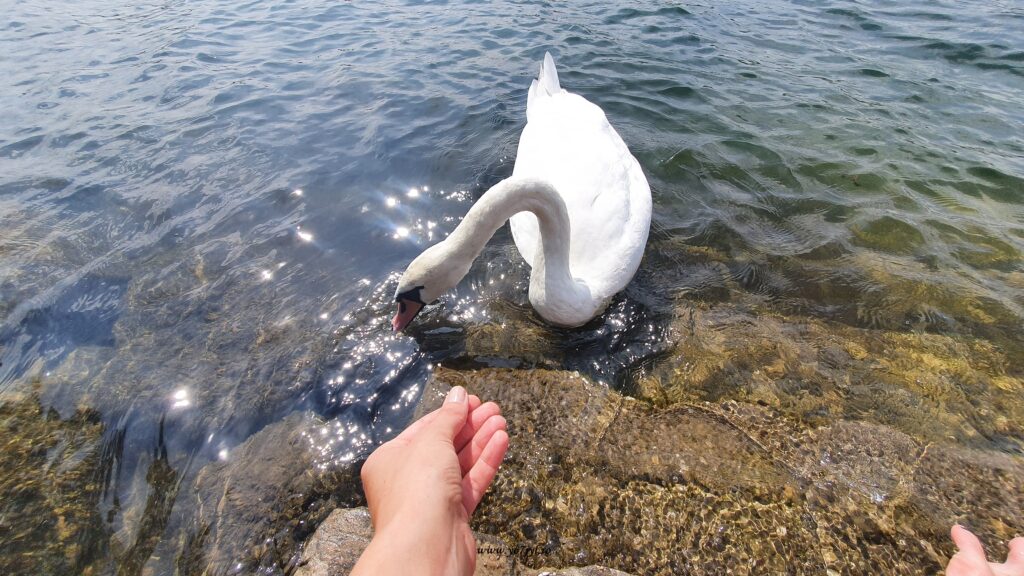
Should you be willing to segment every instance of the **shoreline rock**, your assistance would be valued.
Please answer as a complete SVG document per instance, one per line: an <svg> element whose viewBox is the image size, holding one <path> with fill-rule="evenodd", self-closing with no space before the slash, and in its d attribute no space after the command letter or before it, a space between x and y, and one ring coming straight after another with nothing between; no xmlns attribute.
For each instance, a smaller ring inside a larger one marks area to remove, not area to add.
<svg viewBox="0 0 1024 576"><path fill-rule="evenodd" d="M523 568L600 564L635 573L754 573L794 570L799 573L940 571L952 552L947 530L952 522L978 519L990 542L1024 530L1024 462L1000 453L924 443L886 425L844 420L817 426L760 405L735 402L681 402L662 408L624 396L572 373L491 369L460 371L439 368L424 395L420 413L438 405L449 385L461 385L485 399L499 401L508 420L512 448L497 479L475 516L474 529L499 536L512 547L540 546L543 551Z"/></svg>
<svg viewBox="0 0 1024 576"><path fill-rule="evenodd" d="M337 576L349 573L362 553L369 544L373 533L369 511L364 507L335 509L321 524L307 542L294 576ZM517 554L501 539L486 534L474 533L477 540L477 562L475 576L513 576L524 574L543 576L631 576L623 572L600 566L557 568L523 571L516 560Z"/></svg>
<svg viewBox="0 0 1024 576"><path fill-rule="evenodd" d="M816 354L832 363L815 366L797 338L796 350L775 351L781 367L757 368L757 355L749 355L739 370L763 374L764 384L751 383L751 391L773 383L779 402L760 402L756 393L729 400L701 400L706 379L689 379L705 360L694 355L673 380L640 379L641 398L631 398L574 372L493 368L458 370L437 366L422 395L415 418L439 407L450 386L461 385L485 400L498 401L508 421L512 447L495 482L475 515L473 529L509 549L538 551L497 568L503 574L726 573L901 573L941 571L953 551L947 532L953 522L967 523L992 546L1024 531L1024 461L1006 453L965 446L953 439L936 443L933 427L913 436L880 418L823 418L803 413L808 404L790 401L802 393L778 384L787 378L825 378L857 361L870 370L912 352L865 350L854 336L842 333ZM306 547L304 557L323 552L323 541L369 536L367 532L336 533L326 522ZM745 329L749 342L770 339L772 319ZM940 351L952 346L941 336L927 336L921 345ZM930 379L941 362L934 360L915 374ZM704 334L730 336L731 324ZM696 315L697 322L716 322L715 316ZM793 329L815 335L817 326ZM970 365L956 364L961 373L970 373ZM670 361L662 368L679 368Z"/></svg>

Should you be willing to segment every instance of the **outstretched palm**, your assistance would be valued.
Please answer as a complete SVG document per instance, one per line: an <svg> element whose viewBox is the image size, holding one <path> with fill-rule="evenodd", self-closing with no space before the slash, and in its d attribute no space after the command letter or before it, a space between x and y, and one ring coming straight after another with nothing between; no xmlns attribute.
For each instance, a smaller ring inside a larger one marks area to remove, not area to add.
<svg viewBox="0 0 1024 576"><path fill-rule="evenodd" d="M368 459L362 469L363 484L375 531L374 538L352 574L408 574L407 566L416 565L423 568L423 573L472 574L475 564L476 546L468 521L494 477L508 447L507 424L495 402L482 403L476 396L467 396L463 388L455 387L443 406L414 423L394 439L380 446Z"/></svg>

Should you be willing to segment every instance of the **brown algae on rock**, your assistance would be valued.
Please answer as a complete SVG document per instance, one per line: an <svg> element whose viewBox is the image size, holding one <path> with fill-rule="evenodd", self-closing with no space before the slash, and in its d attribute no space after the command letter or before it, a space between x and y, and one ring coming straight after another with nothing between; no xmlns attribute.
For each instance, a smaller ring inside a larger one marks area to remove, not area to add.
<svg viewBox="0 0 1024 576"><path fill-rule="evenodd" d="M320 466L313 439L319 437L324 424L312 414L296 412L266 427L232 450L224 461L210 463L199 470L189 494L195 501L195 514L186 538L177 552L177 570L184 574L220 574L238 570L251 571L263 570L291 572L296 568L298 543L309 537L313 530L337 506L353 506L362 502L356 466L352 464L327 468Z"/></svg>
<svg viewBox="0 0 1024 576"><path fill-rule="evenodd" d="M902 573L939 571L952 551L947 532L952 522L965 522L993 543L1024 529L1024 463L1009 455L919 440L891 426L839 419L830 423L809 421L790 408L785 411L749 402L682 400L660 409L592 383L577 374L539 370L528 372L499 369L457 371L438 369L435 387L426 391L424 410L438 403L446 385L462 385L482 397L498 401L508 421L512 447L500 474L477 514L473 528L502 537L511 546L540 546L544 553L523 567L599 564L634 573L821 573L827 570L860 573Z"/></svg>
<svg viewBox="0 0 1024 576"><path fill-rule="evenodd" d="M886 252L901 254L911 253L924 243L924 237L917 229L903 221L889 216L883 216L864 225L852 228L855 239L854 243L863 246Z"/></svg>
<svg viewBox="0 0 1024 576"><path fill-rule="evenodd" d="M544 555L518 568L599 564L637 574L878 573L927 573L940 571L954 550L947 533L955 521L971 527L997 553L1008 538L1024 533L1024 401L1024 346L1019 337L1021 304L925 265L836 246L826 254L765 259L670 241L653 250L660 285L680 287L664 350L619 391L566 371L439 368L423 397L420 413L439 403L447 386L459 384L500 404L509 423L511 448L502 471L478 512L475 529L500 536L511 546L541 546ZM522 365L536 365L530 351L547 336L542 332L525 346L497 340L484 326L473 333L491 334L472 349L490 357L508 357Z"/></svg>
<svg viewBox="0 0 1024 576"><path fill-rule="evenodd" d="M43 408L35 391L18 398L7 397L0 408L0 467L4 472L0 477L0 574L50 573L55 574L94 573L103 550L105 529L99 508L105 478L100 456L104 427L97 413L83 408L64 420L54 410Z"/></svg>
<svg viewBox="0 0 1024 576"><path fill-rule="evenodd" d="M923 440L944 441L953 438L982 446L994 438L1020 447L1024 438L1024 405L1015 392L1024 381L1018 374L1020 360L989 341L968 336L889 331L857 328L810 318L783 317L764 310L694 304L669 359L651 371L642 390L656 390L670 401L733 399L770 406L807 421L822 423L837 418L860 419L891 425Z"/></svg>
<svg viewBox="0 0 1024 576"><path fill-rule="evenodd" d="M705 236L707 247L671 239L653 244L637 282L654 288L669 312L656 319L640 363L612 385L556 368L573 362L573 338L535 322L521 305L495 304L495 321L462 326L459 352L444 360L422 398L421 412L437 402L445 385L458 384L502 404L512 435L512 450L473 527L518 549L539 551L512 563L515 574L597 564L632 573L911 573L939 571L952 551L946 532L953 521L968 524L993 548L1024 529L1020 455L1024 449L1024 346L1019 336L1021 300L987 290L987 277L1024 288L1024 276L1001 265L972 268L968 278L902 256L869 251L835 241L792 256L757 256L724 227ZM321 468L304 437L323 425L312 412L288 413L289 387L311 389L337 342L298 322L281 322L272 293L253 293L215 261L167 257L162 278L131 282L125 290L126 306L113 330L118 347L82 346L71 352L41 382L35 404L9 393L2 408L20 432L4 431L69 463L48 468L21 447L10 453L37 470L17 469L9 483L35 482L28 509L45 519L44 537L9 540L8 563L27 562L45 554L54 574L78 569L103 574L114 564L141 571L170 565L181 574L212 573L241 565L243 571L289 572L300 568L300 549L333 508L363 504L354 462ZM116 434L76 411L78 404L116 413L129 399L148 407L165 405L168 388L149 385L154 378L187 388L199 412L178 434L212 429L234 418L270 421L260 430L246 431L224 461L205 461L189 471L186 459L142 457L137 487L112 510L113 525L87 512L112 507L88 481L71 489L52 475L78 471L91 476L111 462L102 451ZM489 363L518 369L466 370ZM183 317L197 329L175 332ZM159 545L159 535L174 532L179 538ZM39 407L57 404L65 419ZM242 361L230 354L234 348L249 351ZM217 288L218 298L197 298ZM79 548L53 543L83 541Z"/></svg>

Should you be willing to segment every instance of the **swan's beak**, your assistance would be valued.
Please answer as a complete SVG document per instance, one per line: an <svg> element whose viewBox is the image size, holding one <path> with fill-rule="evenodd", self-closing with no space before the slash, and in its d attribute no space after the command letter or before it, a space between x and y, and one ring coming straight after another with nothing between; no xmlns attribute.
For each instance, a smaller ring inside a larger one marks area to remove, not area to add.
<svg viewBox="0 0 1024 576"><path fill-rule="evenodd" d="M397 332L402 330L412 322L416 315L420 312L424 305L420 303L405 299L398 300L398 311L392 321L393 330Z"/></svg>

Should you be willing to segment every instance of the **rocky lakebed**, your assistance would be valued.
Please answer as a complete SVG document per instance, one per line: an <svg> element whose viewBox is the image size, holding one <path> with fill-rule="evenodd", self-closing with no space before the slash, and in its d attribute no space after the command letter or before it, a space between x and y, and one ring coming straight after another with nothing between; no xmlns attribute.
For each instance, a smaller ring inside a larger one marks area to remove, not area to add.
<svg viewBox="0 0 1024 576"><path fill-rule="evenodd" d="M1012 340L861 327L767 309L760 298L749 296L714 302L690 300L668 331L666 350L621 391L576 372L539 367L517 368L434 366L416 410L417 415L436 407L453 384L500 404L509 424L511 447L499 474L472 521L481 545L480 573L495 574L670 574L856 574L939 573L954 550L947 533L955 521L971 527L997 554L1005 540L1024 531L1024 458L1020 457L1024 420L1022 354ZM98 505L116 473L105 454L117 446L97 414L84 407L64 417L41 404L45 381L0 405L0 422L5 434L0 495L20 505L0 520L7 535L1 563L6 573L22 573L41 562L54 573L74 568L85 574L104 572L103 558L118 557L122 573L145 573L151 555L162 556L178 574L278 573L312 575L344 573L372 532L358 480L359 461L326 464L315 440L329 423L312 411L295 411L259 429L230 450L228 457L189 472L172 466L158 444L148 464L146 497L124 503L122 528L111 534ZM545 349L543 330L531 323L509 324L482 324L466 330L466 354L484 358L517 356L526 363L532 349ZM187 512L174 521L183 537L159 547L175 501Z"/></svg>

